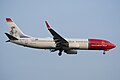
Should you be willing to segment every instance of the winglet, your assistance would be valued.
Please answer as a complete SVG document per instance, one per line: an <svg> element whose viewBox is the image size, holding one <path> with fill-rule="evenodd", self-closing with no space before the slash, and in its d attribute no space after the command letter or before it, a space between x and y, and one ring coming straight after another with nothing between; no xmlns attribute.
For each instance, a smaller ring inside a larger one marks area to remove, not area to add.
<svg viewBox="0 0 120 80"><path fill-rule="evenodd" d="M11 18L6 18L6 21L9 22L13 22Z"/></svg>
<svg viewBox="0 0 120 80"><path fill-rule="evenodd" d="M52 29L51 28L47 21L45 21L46 25L48 29Z"/></svg>

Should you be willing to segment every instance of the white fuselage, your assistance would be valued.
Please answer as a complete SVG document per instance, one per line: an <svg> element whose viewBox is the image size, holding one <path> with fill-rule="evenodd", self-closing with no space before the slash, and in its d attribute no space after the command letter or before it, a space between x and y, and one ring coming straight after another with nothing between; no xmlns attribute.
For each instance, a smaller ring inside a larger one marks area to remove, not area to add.
<svg viewBox="0 0 120 80"><path fill-rule="evenodd" d="M16 44L21 45L28 47L40 49L56 49L56 45L53 39L51 38L21 38L18 40L11 40L11 42ZM80 50L84 49L87 50L89 46L89 42L88 39L66 39L69 43L69 48L72 49L82 49Z"/></svg>
<svg viewBox="0 0 120 80"><path fill-rule="evenodd" d="M77 54L77 50L76 52L77 48L79 50L104 50L103 54L105 54L105 51L107 51L111 49L117 47L114 44L109 42L109 41L98 39L70 39L64 38L54 30L51 28L47 21L45 21L46 26L49 32L51 33L52 37L53 38L37 38L31 37L27 35L24 34L20 29L13 21L11 18L6 18L6 21L9 27L9 34L7 33L5 33L6 35L9 39L9 40L5 42L10 42L20 45L33 48L40 49L50 49L52 53L53 52L54 52L58 50L59 51L58 55L61 56L63 51L68 54Z"/></svg>

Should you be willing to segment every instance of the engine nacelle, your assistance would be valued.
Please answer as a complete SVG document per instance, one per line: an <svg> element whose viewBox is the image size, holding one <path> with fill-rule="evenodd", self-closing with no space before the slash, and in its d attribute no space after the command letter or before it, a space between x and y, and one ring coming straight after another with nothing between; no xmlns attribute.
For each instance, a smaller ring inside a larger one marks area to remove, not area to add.
<svg viewBox="0 0 120 80"><path fill-rule="evenodd" d="M77 43L69 43L69 48L79 48L79 44Z"/></svg>
<svg viewBox="0 0 120 80"><path fill-rule="evenodd" d="M77 51L75 50L65 50L64 52L68 54L77 54Z"/></svg>

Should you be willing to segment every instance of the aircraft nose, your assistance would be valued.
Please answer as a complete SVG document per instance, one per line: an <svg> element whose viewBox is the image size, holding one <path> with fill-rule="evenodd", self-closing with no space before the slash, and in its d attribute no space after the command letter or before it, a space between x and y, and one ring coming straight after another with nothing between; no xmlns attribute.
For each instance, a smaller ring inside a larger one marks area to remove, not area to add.
<svg viewBox="0 0 120 80"><path fill-rule="evenodd" d="M110 44L111 48L115 48L116 46L116 45L112 43Z"/></svg>

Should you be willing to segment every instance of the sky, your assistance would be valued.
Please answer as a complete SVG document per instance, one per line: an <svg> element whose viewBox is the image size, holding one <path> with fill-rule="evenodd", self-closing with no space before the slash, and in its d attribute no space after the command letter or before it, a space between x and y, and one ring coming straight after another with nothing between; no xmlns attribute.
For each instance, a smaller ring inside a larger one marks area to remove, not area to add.
<svg viewBox="0 0 120 80"><path fill-rule="evenodd" d="M0 80L120 80L120 25L120 0L0 0ZM35 49L25 47L10 43L6 43L5 41L9 39L3 34L10 31L8 31L8 27L5 21L6 16L12 18L15 23L20 27L25 34L35 37L52 37L50 33L47 30L45 26L45 20L47 20L53 28L56 31L64 37L69 38L95 38L108 40L113 43L117 46L116 48L111 50L105 55L101 54L104 52L100 51L93 51L79 50L77 55L70 55L64 54L60 57L56 54L59 52L50 53L50 51L49 50L45 50Z"/></svg>

